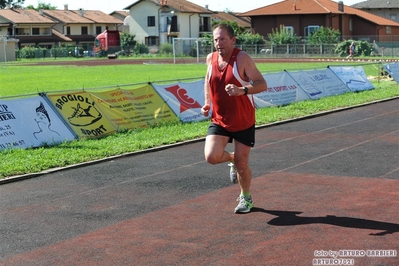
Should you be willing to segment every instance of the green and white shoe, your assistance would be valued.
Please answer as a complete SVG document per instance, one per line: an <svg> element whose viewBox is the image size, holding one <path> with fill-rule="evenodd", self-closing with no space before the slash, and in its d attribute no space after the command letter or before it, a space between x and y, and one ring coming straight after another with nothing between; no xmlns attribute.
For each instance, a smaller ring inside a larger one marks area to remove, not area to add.
<svg viewBox="0 0 399 266"><path fill-rule="evenodd" d="M239 202L234 212L237 213L246 213L250 212L251 208L253 208L253 203L252 198L251 196L247 197L245 197L242 195L240 195L237 199Z"/></svg>

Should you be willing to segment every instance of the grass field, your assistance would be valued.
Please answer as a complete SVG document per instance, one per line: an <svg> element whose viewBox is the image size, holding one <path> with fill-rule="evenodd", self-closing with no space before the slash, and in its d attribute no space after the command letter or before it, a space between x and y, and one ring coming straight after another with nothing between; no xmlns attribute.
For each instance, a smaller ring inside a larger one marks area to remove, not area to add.
<svg viewBox="0 0 399 266"><path fill-rule="evenodd" d="M21 64L20 62L4 65L0 65L1 74L0 91L0 97L12 96L30 94L40 92L46 92L100 88L111 86L170 80L175 81L183 79L194 78L196 79L204 77L206 69L206 64L139 64L123 65L101 66L77 66L71 65L45 66L38 66L32 65L29 63ZM256 64L262 73L280 72L287 70L323 69L330 65L349 65L361 64L367 75L373 76L377 76L380 64L376 63L372 64L367 63L334 61L332 62L323 61L317 62L291 63L262 63Z"/></svg>
<svg viewBox="0 0 399 266"><path fill-rule="evenodd" d="M172 123L159 125L153 128L139 129L122 132L99 139L85 140L79 140L63 143L56 146L22 150L20 149L0 151L0 179L16 175L39 172L47 169L61 167L150 148L205 136L209 121L183 124L177 121ZM1 76L0 87L0 99L3 97L52 91L75 90L85 88L93 88L167 80L174 81L191 78L198 79L204 76L206 68L205 64L177 65L156 64L142 65L98 66L93 67L73 66L23 66L19 64L9 64L0 66ZM314 101L305 101L292 104L286 106L258 109L256 113L257 119L257 125L269 124L278 121L295 118L344 107L353 106L378 100L399 97L399 85L393 81L372 81L376 89L357 93L350 93L325 98ZM321 69L334 63L320 62L312 62L310 63L263 63L257 65L262 73L279 72L284 70ZM362 66L368 76L377 76L379 64L368 64ZM343 62L335 62L334 65L339 65Z"/></svg>

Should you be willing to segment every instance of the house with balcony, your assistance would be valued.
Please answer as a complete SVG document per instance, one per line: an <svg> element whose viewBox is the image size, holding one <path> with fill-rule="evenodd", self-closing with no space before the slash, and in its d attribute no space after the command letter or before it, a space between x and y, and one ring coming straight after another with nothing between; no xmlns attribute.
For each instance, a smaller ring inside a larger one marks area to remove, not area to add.
<svg viewBox="0 0 399 266"><path fill-rule="evenodd" d="M174 38L198 38L207 33L212 33L212 16L215 12L185 0L139 0L123 9L129 11L129 15L126 19L130 29L130 34L135 35L136 42L142 43L148 46L158 46L164 43L172 43Z"/></svg>
<svg viewBox="0 0 399 266"><path fill-rule="evenodd" d="M0 36L17 39L19 48L26 46L39 46L48 49L62 45L68 45L79 46L86 50L92 49L95 37L106 29L115 30L118 26L123 24L123 21L101 11L91 10L69 10L66 4L63 10L41 10L37 11L32 9L11 9L13 8L0 9Z"/></svg>
<svg viewBox="0 0 399 266"><path fill-rule="evenodd" d="M116 30L119 26L123 24L123 21L101 11L95 10L69 10L67 5L65 5L63 10L43 10L44 15L50 19L58 23L53 28L62 35L68 38L70 41L59 43L62 44L66 44L79 46L86 50L91 50L96 36L106 30Z"/></svg>
<svg viewBox="0 0 399 266"><path fill-rule="evenodd" d="M55 28L58 23L50 18L46 17L42 11L39 12L34 10L26 9L17 9L8 8L4 9L0 9L0 35L5 36L9 39L14 39L18 40L18 47L21 48L25 46L40 46L42 47L51 48L55 43L72 41L69 38L56 31Z"/></svg>
<svg viewBox="0 0 399 266"><path fill-rule="evenodd" d="M342 1L337 2L329 0L287 0L239 14L251 18L252 28L253 32L261 34L266 40L269 33L272 33L273 29L278 29L282 25L298 36L306 37L310 35L322 26L328 28L332 28L340 31L343 39L352 39L372 41L399 41L399 23L389 19L376 15L348 6L344 5Z"/></svg>

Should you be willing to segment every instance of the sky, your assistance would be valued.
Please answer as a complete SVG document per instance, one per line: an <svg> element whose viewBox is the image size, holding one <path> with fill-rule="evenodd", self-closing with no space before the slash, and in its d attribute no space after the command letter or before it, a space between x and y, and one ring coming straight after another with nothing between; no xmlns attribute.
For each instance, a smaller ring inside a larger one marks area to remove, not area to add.
<svg viewBox="0 0 399 266"><path fill-rule="evenodd" d="M25 0L24 6L32 5L37 8L39 2L50 4L57 7L57 9L63 9L65 4L68 4L68 8L71 10L77 10L82 7L85 10L99 10L103 12L108 14L116 10L121 10L137 1L135 0L98 0L94 1L70 0ZM241 0L189 0L196 4L205 7L206 4L210 10L217 11L224 11L227 9L234 12L244 12L269 5L275 3L282 1L280 0L249 0L245 1ZM344 4L349 6L361 2L365 0L342 0ZM340 0L335 0L333 1L337 2ZM296 0L292 0L293 2Z"/></svg>

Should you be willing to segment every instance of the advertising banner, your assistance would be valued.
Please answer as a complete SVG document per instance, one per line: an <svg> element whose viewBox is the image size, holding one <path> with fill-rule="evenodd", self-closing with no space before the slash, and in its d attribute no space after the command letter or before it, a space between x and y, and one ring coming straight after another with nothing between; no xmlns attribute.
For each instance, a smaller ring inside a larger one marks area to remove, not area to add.
<svg viewBox="0 0 399 266"><path fill-rule="evenodd" d="M0 100L0 150L12 148L20 148L39 147L45 144L50 145L59 143L65 141L71 141L76 137L67 127L61 119L53 110L43 97L37 95L36 97L11 100Z"/></svg>
<svg viewBox="0 0 399 266"><path fill-rule="evenodd" d="M398 83L399 83L399 63L397 62L394 63L384 64L383 67L394 80Z"/></svg>
<svg viewBox="0 0 399 266"><path fill-rule="evenodd" d="M129 90L115 89L110 91L98 92L90 92L102 114L104 114L114 126L117 130L151 126L162 121L169 121L174 120L176 116L169 107L153 88L151 85L146 85L139 88Z"/></svg>
<svg viewBox="0 0 399 266"><path fill-rule="evenodd" d="M186 83L180 83L164 85L160 85L152 84L155 89L163 99L169 106L182 122L189 122L200 121L209 119L201 114L201 109L205 102L204 95L204 80L194 82Z"/></svg>
<svg viewBox="0 0 399 266"><path fill-rule="evenodd" d="M294 72L288 71L291 76L307 94L311 99L318 99L323 97L346 93L350 91L348 87L329 69L324 69L322 70L314 70L298 71Z"/></svg>
<svg viewBox="0 0 399 266"><path fill-rule="evenodd" d="M90 93L84 92L68 92L70 93L54 94L47 94L47 96L50 101L69 125L80 138L96 138L117 132L113 124L109 121L107 117L102 114L94 99L91 97Z"/></svg>
<svg viewBox="0 0 399 266"><path fill-rule="evenodd" d="M353 67L353 66L344 67L342 66L328 66L346 86L352 91L360 91L373 89L375 88L373 84L368 80L366 75L362 66Z"/></svg>
<svg viewBox="0 0 399 266"><path fill-rule="evenodd" d="M256 107L259 108L272 106L276 106L289 104L295 102L309 99L309 96L298 86L296 81L289 75L285 72L279 72L281 73L267 74L263 75L267 83L268 87L266 91L256 94L254 94L254 99Z"/></svg>

